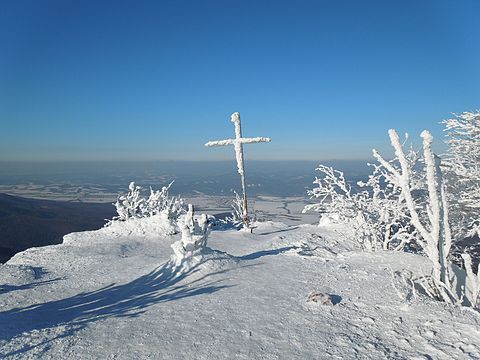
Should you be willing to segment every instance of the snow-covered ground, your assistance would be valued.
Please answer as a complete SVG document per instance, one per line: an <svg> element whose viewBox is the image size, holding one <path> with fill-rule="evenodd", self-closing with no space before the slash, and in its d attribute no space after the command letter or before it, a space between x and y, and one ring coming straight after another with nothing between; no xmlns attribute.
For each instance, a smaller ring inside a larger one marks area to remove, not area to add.
<svg viewBox="0 0 480 360"><path fill-rule="evenodd" d="M302 202L289 199L265 198L257 200L255 207L261 215L253 234L232 230L212 230L202 262L182 275L174 273L168 264L173 251L170 246L180 235L166 236L163 223L151 219L130 221L92 232L76 233L65 236L64 244L30 249L17 255L0 268L0 357L11 358L65 359L312 359L318 358L403 359L480 359L480 315L471 309L449 306L414 293L402 280L408 269L415 274L428 273L429 264L426 258L408 253L379 252L373 253L361 252L347 240L349 229L341 226L317 227L301 214ZM308 295L319 292L330 294L334 305L307 302Z"/></svg>

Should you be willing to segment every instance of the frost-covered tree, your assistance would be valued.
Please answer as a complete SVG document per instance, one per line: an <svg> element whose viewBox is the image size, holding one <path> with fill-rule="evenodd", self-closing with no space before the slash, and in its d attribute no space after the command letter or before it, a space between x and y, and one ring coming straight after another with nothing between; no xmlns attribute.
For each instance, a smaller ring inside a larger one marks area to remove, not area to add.
<svg viewBox="0 0 480 360"><path fill-rule="evenodd" d="M394 129L388 131L390 140L395 152L395 158L387 162L375 149L373 153L379 164L370 164L374 169L367 182L360 182L361 191L353 192L351 187L345 180L343 173L325 166L317 168L324 176L316 179L317 188L308 191L312 197L321 200L316 204L307 206L305 210L311 209L330 214L335 214L339 220L350 223L366 249L376 248L381 244L384 249L389 248L399 250L408 244L414 244L427 255L432 264L432 274L415 280L431 296L452 304L462 304L476 307L480 306L480 274L473 271L471 257L467 254L462 254L465 270L450 262L449 257L454 237L450 225L450 212L448 191L442 171L440 158L435 155L432 150L433 136L427 131L422 132L422 158L414 151L406 149Z"/></svg>
<svg viewBox="0 0 480 360"><path fill-rule="evenodd" d="M445 168L447 176L447 184L449 191L452 195L450 199L451 206L454 213L453 222L455 229L456 237L461 238L473 232L480 232L480 116L480 112L465 112L443 122L445 128L447 139L446 141L449 147L445 159Z"/></svg>
<svg viewBox="0 0 480 360"><path fill-rule="evenodd" d="M440 159L434 155L432 148L433 136L427 131L423 131L421 135L423 142L423 156L428 194L428 201L423 210L428 216L422 216L421 207L414 195L412 186L413 182L413 169L409 164L399 137L396 131L392 129L387 132L399 163L398 167L386 161L377 151L373 150L374 157L380 162L389 173L392 182L400 188L408 210L411 223L418 232L417 242L423 249L433 265L433 270L429 285L435 296L444 301L451 303L459 302L460 297L452 285L453 275L449 267L448 258L452 243L452 239L449 221L449 211L445 187L440 166Z"/></svg>

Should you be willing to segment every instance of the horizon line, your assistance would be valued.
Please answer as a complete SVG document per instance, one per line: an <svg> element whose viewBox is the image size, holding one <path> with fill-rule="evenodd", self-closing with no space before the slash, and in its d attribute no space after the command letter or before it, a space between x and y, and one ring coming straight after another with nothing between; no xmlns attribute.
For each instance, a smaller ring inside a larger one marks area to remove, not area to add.
<svg viewBox="0 0 480 360"><path fill-rule="evenodd" d="M24 160L26 159L18 160L0 160L0 163L103 163L107 162L112 163L135 163L133 162L142 163L165 162L205 162L234 162L235 159L189 160L181 159L174 160L172 159L160 160L162 159L140 160L129 160L111 159L89 160L76 159L72 160ZM371 161L374 159L358 158L327 158L323 159L249 159L248 162L305 162L328 161Z"/></svg>

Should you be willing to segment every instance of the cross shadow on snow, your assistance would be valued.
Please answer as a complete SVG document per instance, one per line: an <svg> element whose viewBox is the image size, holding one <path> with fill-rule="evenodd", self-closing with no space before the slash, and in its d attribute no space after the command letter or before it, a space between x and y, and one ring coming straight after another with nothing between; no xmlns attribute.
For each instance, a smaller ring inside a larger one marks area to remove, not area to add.
<svg viewBox="0 0 480 360"><path fill-rule="evenodd" d="M36 343L33 337L28 343L22 343L22 347L6 353L0 349L0 357L24 354L32 349L36 349L35 356L47 350L51 341L70 336L84 328L89 324L108 318L131 318L136 317L146 312L147 308L155 304L179 300L188 297L214 293L232 285L220 285L221 280L210 281L206 278L228 271L228 269L210 273L201 276L189 282L184 280L190 275L198 271L202 262L198 263L188 271L179 274L173 267L170 261L149 273L125 284L112 284L96 290L82 293L66 298L0 312L0 343L15 342L16 338L32 331L50 330L41 334L48 339L43 338Z"/></svg>
<svg viewBox="0 0 480 360"><path fill-rule="evenodd" d="M237 259L242 260L254 260L264 256L269 256L278 255L285 252L295 249L296 249L300 248L296 246L286 246L288 247L276 248L278 249L263 250L259 251L249 254L241 256L236 257Z"/></svg>
<svg viewBox="0 0 480 360"><path fill-rule="evenodd" d="M285 229L276 230L268 232L260 233L257 235L269 235L277 233L286 232L294 230L299 228L299 226L293 226Z"/></svg>

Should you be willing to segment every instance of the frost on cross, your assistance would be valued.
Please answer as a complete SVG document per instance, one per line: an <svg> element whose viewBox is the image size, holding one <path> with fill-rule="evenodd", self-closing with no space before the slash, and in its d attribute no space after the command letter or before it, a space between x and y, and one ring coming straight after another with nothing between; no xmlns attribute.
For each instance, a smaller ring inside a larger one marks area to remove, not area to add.
<svg viewBox="0 0 480 360"><path fill-rule="evenodd" d="M234 146L237 164L237 170L241 177L242 186L243 194L243 211L242 220L245 228L248 229L249 227L247 203L246 190L246 186L244 166L243 151L243 144L252 143L269 142L272 140L267 137L243 138L241 131L241 127L240 112L234 112L231 116L231 120L234 124L235 128L235 139L230 139L214 141L209 141L204 145L208 147L219 146L233 145Z"/></svg>

